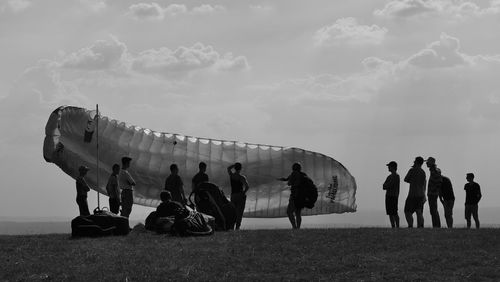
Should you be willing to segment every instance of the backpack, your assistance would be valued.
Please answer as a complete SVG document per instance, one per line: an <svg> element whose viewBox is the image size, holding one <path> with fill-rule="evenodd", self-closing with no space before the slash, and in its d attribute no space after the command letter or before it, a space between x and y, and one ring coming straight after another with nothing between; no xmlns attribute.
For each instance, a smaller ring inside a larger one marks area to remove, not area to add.
<svg viewBox="0 0 500 282"><path fill-rule="evenodd" d="M195 206L197 211L211 216L215 218L215 229L225 231L234 229L234 227L236 220L236 210L234 206L226 197L221 189L215 184L208 182L203 182L198 185L194 191L190 194L189 199L190 203ZM194 204L192 199L194 195Z"/></svg>
<svg viewBox="0 0 500 282"><path fill-rule="evenodd" d="M78 216L74 218L71 222L72 234L73 237L96 237L112 235L127 235L130 231L128 218L120 216L104 210L94 210L94 214L86 216Z"/></svg>
<svg viewBox="0 0 500 282"><path fill-rule="evenodd" d="M318 196L318 190L312 179L305 174L303 174L303 176L299 190L298 197L300 199L300 203L299 206L302 206L311 209L313 208L317 200Z"/></svg>

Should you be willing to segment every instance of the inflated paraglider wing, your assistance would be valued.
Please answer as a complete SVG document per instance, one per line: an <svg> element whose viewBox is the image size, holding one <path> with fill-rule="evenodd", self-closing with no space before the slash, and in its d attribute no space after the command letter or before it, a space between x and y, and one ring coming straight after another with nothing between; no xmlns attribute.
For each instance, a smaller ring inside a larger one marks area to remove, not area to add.
<svg viewBox="0 0 500 282"><path fill-rule="evenodd" d="M290 148L193 137L176 134L162 133L135 126L97 115L95 111L75 107L63 106L52 112L47 123L43 152L46 161L56 164L67 174L73 178L77 178L79 165L87 165L90 169L87 180L91 187L101 193L106 194L105 181L111 173L113 163L119 163L123 156L131 157L133 161L129 171L137 183L134 193L134 203L154 207L159 205L159 195L162 190L165 179L169 174L169 167L173 162L178 165L184 183L190 183L192 176L198 172L198 163L203 160L208 166L207 172L211 182L216 183L223 189L226 195L230 195L230 184L226 168L235 162L241 162L251 188L248 192L244 216L249 217L285 217L290 191L285 182L277 181L276 178L289 174L293 163L300 162L304 171L314 182L318 189L318 198L313 209L305 209L304 214L309 215L350 212L354 212L356 208L355 200L356 184L355 179L344 166L332 158L321 154L297 148ZM97 167L97 135L99 144L99 171ZM101 180L97 186L97 173Z"/></svg>

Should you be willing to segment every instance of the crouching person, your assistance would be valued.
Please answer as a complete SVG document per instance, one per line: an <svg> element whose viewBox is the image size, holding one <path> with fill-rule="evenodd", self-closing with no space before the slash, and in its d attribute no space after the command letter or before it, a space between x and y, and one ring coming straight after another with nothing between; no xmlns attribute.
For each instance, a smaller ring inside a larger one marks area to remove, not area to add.
<svg viewBox="0 0 500 282"><path fill-rule="evenodd" d="M162 191L160 195L161 202L159 206L158 206L156 210L157 214L157 217L175 217L175 219L182 219L188 216L189 215L189 211L180 203L172 200L172 196L170 192L168 191Z"/></svg>
<svg viewBox="0 0 500 282"><path fill-rule="evenodd" d="M178 202L172 200L172 194L168 191L162 191L160 196L162 202L157 208L156 213L157 219L157 232L162 233L171 233L185 236L192 235L209 235L213 233L212 230L205 220L201 213L194 211L190 212L185 206Z"/></svg>

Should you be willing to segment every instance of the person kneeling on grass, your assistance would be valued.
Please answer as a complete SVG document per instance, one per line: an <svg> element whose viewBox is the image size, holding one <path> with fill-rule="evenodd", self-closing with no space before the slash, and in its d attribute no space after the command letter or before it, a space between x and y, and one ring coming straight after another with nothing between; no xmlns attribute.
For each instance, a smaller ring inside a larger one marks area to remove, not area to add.
<svg viewBox="0 0 500 282"><path fill-rule="evenodd" d="M157 217L167 217L174 216L176 220L186 218L189 214L189 210L188 210L180 203L172 200L172 196L170 192L168 191L162 191L160 195L161 202L159 206L158 206L156 210L157 214Z"/></svg>
<svg viewBox="0 0 500 282"><path fill-rule="evenodd" d="M202 214L195 211L190 211L180 203L172 200L172 194L168 191L163 191L160 195L162 202L156 209L157 223L157 232L162 233L169 233L184 236L194 235L198 236L203 235L209 235L213 233L211 228L205 220Z"/></svg>

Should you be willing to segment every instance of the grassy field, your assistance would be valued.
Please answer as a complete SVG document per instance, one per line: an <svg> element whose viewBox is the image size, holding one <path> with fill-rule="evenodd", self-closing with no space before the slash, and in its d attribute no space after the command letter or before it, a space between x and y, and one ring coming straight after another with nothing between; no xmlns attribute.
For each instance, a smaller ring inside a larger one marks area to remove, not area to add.
<svg viewBox="0 0 500 282"><path fill-rule="evenodd" d="M297 281L382 281L500 281L500 229L464 230L402 229L362 228L357 229L259 230L246 230L217 233L210 237L182 238L136 231L123 237L71 239L68 234L13 236L0 236L0 251L2 263L0 270L0 281L164 281L169 280L194 281Z"/></svg>

